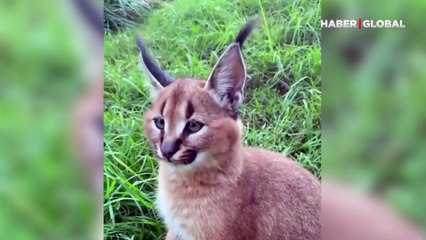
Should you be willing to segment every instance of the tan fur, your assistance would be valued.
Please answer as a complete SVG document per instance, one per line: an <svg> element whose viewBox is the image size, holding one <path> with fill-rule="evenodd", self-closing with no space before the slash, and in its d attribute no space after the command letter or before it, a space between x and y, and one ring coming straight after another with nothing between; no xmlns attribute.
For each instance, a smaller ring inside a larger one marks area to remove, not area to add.
<svg viewBox="0 0 426 240"><path fill-rule="evenodd" d="M188 165L178 164L180 159L172 159L172 163L162 158L159 159L158 188L158 208L169 230L166 239L195 240L256 240L315 240L320 239L320 186L319 181L299 164L276 153L261 149L243 147L241 122L230 117L226 111L219 106L204 88L205 81L190 79L180 79L161 90L153 106L145 115L145 130L148 138L153 147L153 152L158 155L158 147L162 138L180 137L181 133L177 126L185 121L185 109L189 101L194 107L193 117L206 124L200 132L182 139L181 149L195 149L198 153L196 160ZM160 116L162 107L166 126L163 136L153 123L154 118ZM181 155L177 151L176 156Z"/></svg>

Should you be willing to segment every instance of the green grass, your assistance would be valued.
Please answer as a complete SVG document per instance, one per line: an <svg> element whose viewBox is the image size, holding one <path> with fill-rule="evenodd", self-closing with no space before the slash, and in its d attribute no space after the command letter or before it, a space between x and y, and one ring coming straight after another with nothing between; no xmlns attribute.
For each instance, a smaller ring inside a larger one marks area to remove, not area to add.
<svg viewBox="0 0 426 240"><path fill-rule="evenodd" d="M242 116L245 126L245 144L269 149L291 156L320 177L321 160L320 151L320 122L321 88L320 69L321 64L319 27L320 11L319 2L306 0L286 1L263 1L255 0L234 2L221 0L215 1L193 1L177 0L160 7L152 13L146 24L136 31L144 36L154 56L168 72L177 77L189 76L203 78L207 78L215 63L222 52L232 41L245 22L253 17L257 17L263 20L263 27L257 29L245 45L244 53L249 76ZM158 217L154 207L156 183L156 164L142 130L143 114L150 105L148 90L145 86L145 77L140 69L138 49L135 44L135 31L128 30L114 35L107 34L105 38L105 160L104 233L107 238L138 239L163 239L166 230Z"/></svg>

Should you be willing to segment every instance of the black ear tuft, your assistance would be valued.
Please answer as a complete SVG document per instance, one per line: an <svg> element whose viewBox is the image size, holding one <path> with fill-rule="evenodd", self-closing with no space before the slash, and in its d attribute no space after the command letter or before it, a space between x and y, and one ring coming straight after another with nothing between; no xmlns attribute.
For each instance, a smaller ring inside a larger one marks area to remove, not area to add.
<svg viewBox="0 0 426 240"><path fill-rule="evenodd" d="M247 38L253 30L258 24L259 21L256 19L254 19L245 24L243 28L240 31L235 41L236 42L239 44L240 48L242 48L243 44Z"/></svg>
<svg viewBox="0 0 426 240"><path fill-rule="evenodd" d="M156 85L160 84L161 87L164 87L170 84L174 81L174 79L161 69L154 61L150 56L148 53L147 49L143 40L140 36L137 36L136 41L141 53L142 57L142 62L144 66L144 70L146 71L148 76L152 82L150 82L154 85Z"/></svg>

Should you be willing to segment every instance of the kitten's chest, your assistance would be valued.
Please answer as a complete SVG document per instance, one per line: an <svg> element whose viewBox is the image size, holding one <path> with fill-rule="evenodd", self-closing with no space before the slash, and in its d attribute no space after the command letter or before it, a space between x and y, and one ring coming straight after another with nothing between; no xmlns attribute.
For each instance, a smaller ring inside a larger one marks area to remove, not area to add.
<svg viewBox="0 0 426 240"><path fill-rule="evenodd" d="M169 231L179 236L180 240L191 240L195 239L194 234L189 227L194 220L196 212L188 207L189 205L182 204L182 201L174 199L167 192L160 189L158 193L157 200L157 206L158 210L166 225Z"/></svg>
<svg viewBox="0 0 426 240"><path fill-rule="evenodd" d="M219 205L214 203L211 199L197 198L179 198L160 188L157 197L157 207L168 229L173 233L179 236L180 240L213 239L211 233L220 230L224 221L224 215L221 209L224 209Z"/></svg>

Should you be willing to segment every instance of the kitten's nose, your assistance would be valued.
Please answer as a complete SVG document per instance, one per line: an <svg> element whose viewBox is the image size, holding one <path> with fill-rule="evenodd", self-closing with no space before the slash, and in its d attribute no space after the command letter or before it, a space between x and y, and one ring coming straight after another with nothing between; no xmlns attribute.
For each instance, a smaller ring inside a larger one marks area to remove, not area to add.
<svg viewBox="0 0 426 240"><path fill-rule="evenodd" d="M180 147L181 141L180 139L169 139L171 140L166 140L161 144L160 149L162 154L165 158L169 159L178 151Z"/></svg>

